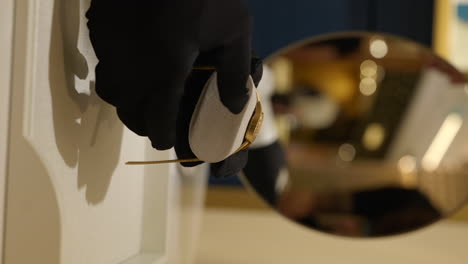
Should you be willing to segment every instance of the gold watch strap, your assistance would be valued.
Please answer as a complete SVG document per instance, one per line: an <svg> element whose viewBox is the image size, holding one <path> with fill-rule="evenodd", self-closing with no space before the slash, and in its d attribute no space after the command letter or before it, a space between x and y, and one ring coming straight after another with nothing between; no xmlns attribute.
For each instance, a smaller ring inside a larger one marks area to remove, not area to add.
<svg viewBox="0 0 468 264"><path fill-rule="evenodd" d="M178 159L170 160L152 161L130 161L125 164L128 165L150 165L159 164L176 163L193 162L197 162L201 161L201 160L197 158L192 158L194 159Z"/></svg>

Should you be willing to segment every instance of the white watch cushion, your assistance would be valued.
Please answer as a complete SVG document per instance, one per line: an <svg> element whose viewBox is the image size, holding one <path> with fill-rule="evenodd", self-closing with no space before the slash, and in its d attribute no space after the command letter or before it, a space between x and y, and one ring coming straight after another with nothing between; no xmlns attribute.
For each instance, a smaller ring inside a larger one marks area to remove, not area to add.
<svg viewBox="0 0 468 264"><path fill-rule="evenodd" d="M221 102L217 85L217 75L215 71L206 83L192 116L189 131L189 142L191 149L197 158L203 161L213 163L220 162L236 152L242 145L247 128L256 106L257 100L257 94L254 90L255 86L251 77L249 76L246 86L249 90L250 97L242 112L238 114L234 114L227 108Z"/></svg>

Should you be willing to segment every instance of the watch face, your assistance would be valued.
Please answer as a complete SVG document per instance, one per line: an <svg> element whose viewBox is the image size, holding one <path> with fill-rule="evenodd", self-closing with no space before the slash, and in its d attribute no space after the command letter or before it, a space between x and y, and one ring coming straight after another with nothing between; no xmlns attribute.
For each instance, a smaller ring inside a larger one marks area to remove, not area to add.
<svg viewBox="0 0 468 264"><path fill-rule="evenodd" d="M265 169L265 174L245 175L244 180L280 214L300 224L316 230L338 235L356 237L371 237L393 235L411 231L428 225L451 214L464 205L468 197L468 127L465 117L468 113L468 86L464 75L429 49L409 40L390 35L367 33L342 33L304 40L281 50L264 61L273 74L273 92L261 101L273 108L264 111L273 115L286 162L285 166L278 170Z"/></svg>

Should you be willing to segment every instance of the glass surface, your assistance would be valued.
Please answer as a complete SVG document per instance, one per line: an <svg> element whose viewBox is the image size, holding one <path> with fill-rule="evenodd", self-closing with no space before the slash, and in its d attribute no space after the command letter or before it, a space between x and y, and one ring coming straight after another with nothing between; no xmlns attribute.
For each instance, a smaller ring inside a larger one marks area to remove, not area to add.
<svg viewBox="0 0 468 264"><path fill-rule="evenodd" d="M464 204L468 195L468 127L466 117L468 113L468 87L464 75L426 48L411 41L388 35L363 33L333 35L302 41L280 51L264 61L274 75L274 91L273 96L261 99L271 103L277 130L287 165L276 173L251 175L244 178L269 204L285 217L308 227L332 234L355 237L368 237L392 235L414 230L434 222L454 212Z"/></svg>

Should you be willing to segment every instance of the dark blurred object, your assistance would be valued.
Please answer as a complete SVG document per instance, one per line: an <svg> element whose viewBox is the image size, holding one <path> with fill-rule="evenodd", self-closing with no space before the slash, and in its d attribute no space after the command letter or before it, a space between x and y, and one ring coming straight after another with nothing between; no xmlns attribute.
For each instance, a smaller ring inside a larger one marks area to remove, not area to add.
<svg viewBox="0 0 468 264"><path fill-rule="evenodd" d="M285 1L281 0L249 0L254 19L254 28L253 43L255 48L261 56L267 56L290 43L314 36L342 31L371 31L391 33L412 39L427 46L432 46L433 15L434 11L434 0L338 0L318 1L296 0Z"/></svg>
<svg viewBox="0 0 468 264"><path fill-rule="evenodd" d="M369 219L369 232L377 236L382 235L397 234L403 232L411 231L425 225L441 217L441 213L435 208L424 194L414 189L406 189L395 187L386 187L384 188L364 191L353 194L353 213Z"/></svg>
<svg viewBox="0 0 468 264"><path fill-rule="evenodd" d="M359 38L355 38L351 37L343 40L338 40L334 39L322 41L316 44L312 44L310 45L315 47L319 46L334 47L337 52L339 56L345 56L352 53L356 52L361 46L361 39Z"/></svg>
<svg viewBox="0 0 468 264"><path fill-rule="evenodd" d="M270 204L276 204L276 188L277 178L280 174L282 169L286 168L285 154L283 149L279 142L273 142L275 143L263 147L250 150L248 161L244 169L245 178L251 183L253 188Z"/></svg>

